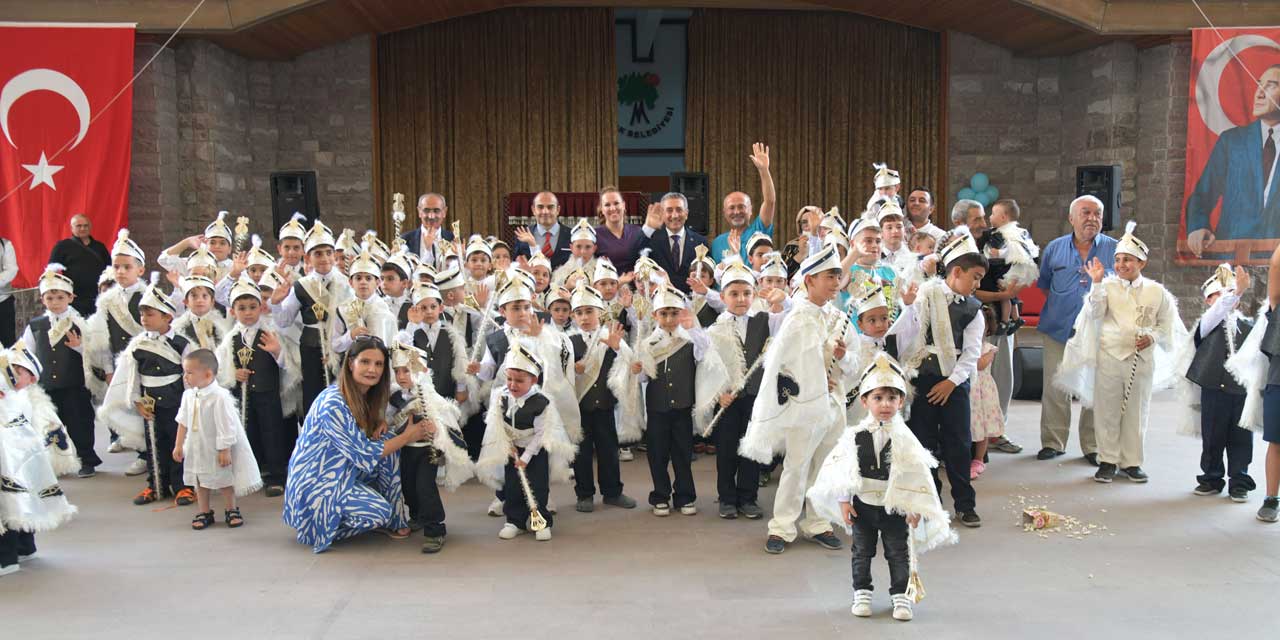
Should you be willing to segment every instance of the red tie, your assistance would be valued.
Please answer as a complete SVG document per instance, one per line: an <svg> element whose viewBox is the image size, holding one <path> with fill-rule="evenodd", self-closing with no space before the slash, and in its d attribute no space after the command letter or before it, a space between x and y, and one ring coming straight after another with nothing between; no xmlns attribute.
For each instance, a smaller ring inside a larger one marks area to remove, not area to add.
<svg viewBox="0 0 1280 640"><path fill-rule="evenodd" d="M541 249L542 254L549 259L553 256L553 250L551 242L551 232L544 232L544 242Z"/></svg>

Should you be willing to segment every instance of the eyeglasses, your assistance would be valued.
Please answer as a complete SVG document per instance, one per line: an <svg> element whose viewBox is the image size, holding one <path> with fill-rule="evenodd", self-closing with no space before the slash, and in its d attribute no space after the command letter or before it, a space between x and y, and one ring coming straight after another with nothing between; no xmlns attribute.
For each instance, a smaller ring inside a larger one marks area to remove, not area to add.
<svg viewBox="0 0 1280 640"><path fill-rule="evenodd" d="M386 347L384 341L378 336L370 334L366 334L355 338L352 343L353 345L371 341L374 345Z"/></svg>

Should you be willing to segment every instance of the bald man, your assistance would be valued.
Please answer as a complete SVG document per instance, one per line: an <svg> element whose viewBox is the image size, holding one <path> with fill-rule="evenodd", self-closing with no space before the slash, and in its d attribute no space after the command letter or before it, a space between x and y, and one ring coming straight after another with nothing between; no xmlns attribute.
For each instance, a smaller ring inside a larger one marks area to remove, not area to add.
<svg viewBox="0 0 1280 640"><path fill-rule="evenodd" d="M49 262L62 264L65 268L64 274L72 280L75 297L71 305L86 318L93 314L98 293L97 286L98 279L104 269L112 263L107 247L102 243L92 237L92 222L85 214L76 214L70 218L71 237L57 242L51 250Z"/></svg>
<svg viewBox="0 0 1280 640"><path fill-rule="evenodd" d="M742 192L733 192L727 195L722 202L722 212L729 229L715 238L711 244L711 258L717 262L722 261L726 255L738 254L745 264L749 264L746 245L751 236L758 232L762 232L772 237L776 200L775 190L770 171L769 148L761 143L755 143L749 157L759 173L762 191L762 201L758 216L752 220L752 204L749 196Z"/></svg>

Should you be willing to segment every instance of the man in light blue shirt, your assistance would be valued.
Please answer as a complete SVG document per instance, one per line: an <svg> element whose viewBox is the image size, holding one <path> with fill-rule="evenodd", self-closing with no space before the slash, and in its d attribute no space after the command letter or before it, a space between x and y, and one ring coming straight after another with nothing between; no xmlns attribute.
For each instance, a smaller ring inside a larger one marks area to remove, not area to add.
<svg viewBox="0 0 1280 640"><path fill-rule="evenodd" d="M1045 292L1046 301L1040 315L1038 330L1044 336L1041 429L1042 448L1036 457L1041 460L1048 460L1064 454L1070 431L1071 417L1071 398L1065 393L1054 389L1053 382L1062 360L1065 344L1071 336L1073 325L1092 284L1083 266L1095 258L1099 259L1109 272L1114 271L1114 257L1117 241L1100 233L1104 206L1098 198L1086 195L1071 201L1069 217L1073 233L1052 240L1041 253L1040 276L1036 286ZM1092 410L1082 409L1079 428L1082 452L1090 463L1097 466L1097 451Z"/></svg>
<svg viewBox="0 0 1280 640"><path fill-rule="evenodd" d="M758 216L751 221L752 204L749 195L741 192L733 192L724 197L722 211L730 230L715 237L711 244L711 258L718 263L724 260L725 256L737 253L745 264L749 264L746 246L747 241L755 232L762 232L772 237L776 202L775 190L769 167L769 148L761 143L755 143L750 158L760 174L763 201Z"/></svg>

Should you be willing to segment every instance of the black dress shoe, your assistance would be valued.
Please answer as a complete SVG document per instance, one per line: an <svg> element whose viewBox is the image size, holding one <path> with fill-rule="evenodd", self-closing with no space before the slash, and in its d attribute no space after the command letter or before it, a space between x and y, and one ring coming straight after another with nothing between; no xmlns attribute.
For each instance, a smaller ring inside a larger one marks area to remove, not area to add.
<svg viewBox="0 0 1280 640"><path fill-rule="evenodd" d="M961 524L967 527L974 528L980 527L982 523L981 519L975 511L961 512L959 520Z"/></svg>
<svg viewBox="0 0 1280 640"><path fill-rule="evenodd" d="M829 531L808 538L813 542L829 550L838 550L842 548L842 543L833 533Z"/></svg>
<svg viewBox="0 0 1280 640"><path fill-rule="evenodd" d="M1117 472L1117 468L1115 464L1107 463L1100 463L1098 470L1095 474L1094 479L1096 482L1103 483L1111 483L1114 479Z"/></svg>
<svg viewBox="0 0 1280 640"><path fill-rule="evenodd" d="M780 554L784 552L787 544L785 540L778 536L772 536L772 535L767 538L765 549L768 554Z"/></svg>
<svg viewBox="0 0 1280 640"><path fill-rule="evenodd" d="M1091 465L1095 467L1099 467L1098 455L1095 451L1095 453L1086 453L1083 458Z"/></svg>
<svg viewBox="0 0 1280 640"><path fill-rule="evenodd" d="M264 495L267 497L278 497L284 495L284 487L277 485L267 485L264 491Z"/></svg>
<svg viewBox="0 0 1280 640"><path fill-rule="evenodd" d="M1037 454L1037 460L1048 460L1062 455L1066 452L1056 450L1049 447L1044 447Z"/></svg>

